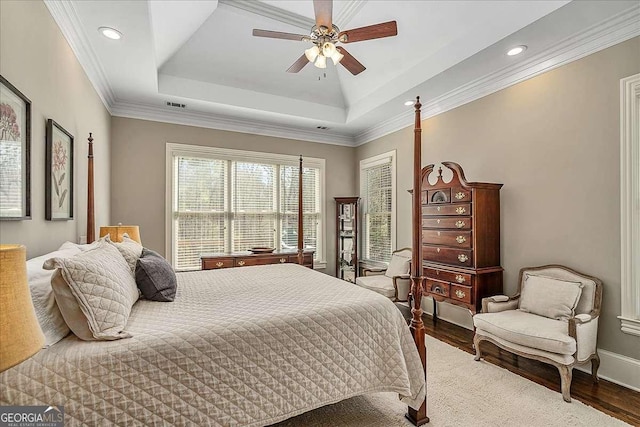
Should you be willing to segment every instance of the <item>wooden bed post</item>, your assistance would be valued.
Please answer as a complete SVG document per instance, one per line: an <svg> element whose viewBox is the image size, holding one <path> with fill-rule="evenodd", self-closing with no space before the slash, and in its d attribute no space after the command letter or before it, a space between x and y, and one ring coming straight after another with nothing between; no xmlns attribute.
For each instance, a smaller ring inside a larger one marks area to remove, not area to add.
<svg viewBox="0 0 640 427"><path fill-rule="evenodd" d="M299 265L304 265L304 251L303 228L303 159L301 154L299 160L299 181L298 204L298 227L297 238L298 236L297 245L298 249L297 254L297 260Z"/></svg>
<svg viewBox="0 0 640 427"><path fill-rule="evenodd" d="M92 243L95 239L95 224L94 201L94 175L93 142L92 133L90 133L88 140L88 188L87 211L87 231L86 235L87 243Z"/></svg>
<svg viewBox="0 0 640 427"><path fill-rule="evenodd" d="M421 105L419 95L415 103L414 146L414 152L412 206L412 243L411 288L411 307L412 317L409 328L412 334L422 362L426 378L426 358L425 333L422 315L421 303L424 286L424 281L422 264L421 207L421 149ZM406 418L417 426L428 423L426 400L426 394L425 399L418 411L409 406Z"/></svg>

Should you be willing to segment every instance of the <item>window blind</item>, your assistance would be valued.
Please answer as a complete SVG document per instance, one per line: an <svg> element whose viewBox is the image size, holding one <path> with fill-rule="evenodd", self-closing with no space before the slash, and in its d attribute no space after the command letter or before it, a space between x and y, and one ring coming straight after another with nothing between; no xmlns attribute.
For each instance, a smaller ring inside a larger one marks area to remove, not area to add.
<svg viewBox="0 0 640 427"><path fill-rule="evenodd" d="M364 181L362 187L364 191L363 197L365 202L364 211L364 251L365 259L386 262L390 261L392 249L392 219L393 197L392 161L390 157L388 161L380 162L372 166L364 168L361 172L361 177Z"/></svg>

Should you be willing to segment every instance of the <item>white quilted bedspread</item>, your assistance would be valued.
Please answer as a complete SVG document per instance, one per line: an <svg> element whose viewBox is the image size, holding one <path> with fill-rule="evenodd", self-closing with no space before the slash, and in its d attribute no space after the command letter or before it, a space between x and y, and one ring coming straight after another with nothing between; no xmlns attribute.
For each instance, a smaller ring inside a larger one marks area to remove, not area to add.
<svg viewBox="0 0 640 427"><path fill-rule="evenodd" d="M324 405L367 392L388 391L398 392L409 405L419 406L425 395L424 375L416 348L402 315L388 299L348 283L294 264L286 264L184 273L178 274L178 293L173 303L140 300L134 306L126 328L134 337L117 341L84 342L72 335L15 367L0 374L0 405L64 405L67 425L200 425L243 426L268 425Z"/></svg>

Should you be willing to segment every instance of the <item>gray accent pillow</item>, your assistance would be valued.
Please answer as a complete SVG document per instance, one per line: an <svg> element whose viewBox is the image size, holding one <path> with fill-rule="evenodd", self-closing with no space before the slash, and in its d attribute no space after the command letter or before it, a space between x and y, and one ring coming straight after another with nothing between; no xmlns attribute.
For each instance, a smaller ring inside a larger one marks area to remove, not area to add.
<svg viewBox="0 0 640 427"><path fill-rule="evenodd" d="M174 300L177 288L177 279L174 270L167 260L157 253L144 247L141 255L136 264L135 274L136 282L143 295L146 299L154 301L169 302Z"/></svg>

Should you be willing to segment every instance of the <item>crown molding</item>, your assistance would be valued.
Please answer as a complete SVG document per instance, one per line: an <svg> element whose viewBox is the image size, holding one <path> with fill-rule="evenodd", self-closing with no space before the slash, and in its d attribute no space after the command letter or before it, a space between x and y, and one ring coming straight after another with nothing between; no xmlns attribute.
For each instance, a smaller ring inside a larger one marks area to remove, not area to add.
<svg viewBox="0 0 640 427"><path fill-rule="evenodd" d="M339 14L335 15L334 21L340 24L340 28L343 29L342 27L346 26L360 11L364 6L368 0L352 0L347 3L342 9Z"/></svg>
<svg viewBox="0 0 640 427"><path fill-rule="evenodd" d="M308 33L315 24L315 21L309 18L300 15L259 1L251 0L219 0L219 5L231 7L242 10L297 27L303 29Z"/></svg>
<svg viewBox="0 0 640 427"><path fill-rule="evenodd" d="M422 100L422 120L426 119L445 112L556 68L627 40L640 35L640 6L635 6L570 37L523 62L506 67L470 82L433 99L427 100ZM355 136L356 146L362 145L411 125L414 111L411 109L382 122L360 133Z"/></svg>
<svg viewBox="0 0 640 427"><path fill-rule="evenodd" d="M244 133L266 136L353 147L355 142L352 136L332 132L303 129L252 120L247 120L238 118L218 116L213 114L191 111L173 111L166 108L154 105L122 102L117 102L112 109L112 116L146 120L168 123Z"/></svg>
<svg viewBox="0 0 640 427"><path fill-rule="evenodd" d="M45 4L64 36L97 93L107 110L111 113L116 99L114 92L109 83L106 74L90 44L87 36L82 29L83 27L74 6L72 2L53 0L44 0Z"/></svg>

